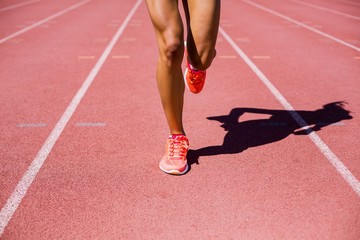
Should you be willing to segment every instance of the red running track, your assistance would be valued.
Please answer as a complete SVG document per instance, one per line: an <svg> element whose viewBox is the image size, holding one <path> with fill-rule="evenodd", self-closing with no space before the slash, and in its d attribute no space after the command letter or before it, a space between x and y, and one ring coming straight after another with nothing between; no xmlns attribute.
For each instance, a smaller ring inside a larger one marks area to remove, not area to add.
<svg viewBox="0 0 360 240"><path fill-rule="evenodd" d="M188 154L191 170L182 177L169 176L159 170L158 165L168 133L154 78L157 51L153 30L143 1L90 0L40 1L1 0L0 5L0 69L1 73L0 164L0 239L270 239L358 239L360 235L360 153L359 149L360 75L360 5L356 1L294 0L271 1L267 0L228 0L222 2L221 27L217 45L218 55L209 71L207 84L200 95L186 94L184 120L192 151Z"/></svg>

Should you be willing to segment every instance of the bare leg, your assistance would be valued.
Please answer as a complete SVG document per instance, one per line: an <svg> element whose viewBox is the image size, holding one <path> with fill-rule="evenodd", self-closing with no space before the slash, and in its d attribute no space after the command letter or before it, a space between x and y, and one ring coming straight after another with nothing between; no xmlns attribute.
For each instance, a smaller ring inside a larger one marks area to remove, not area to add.
<svg viewBox="0 0 360 240"><path fill-rule="evenodd" d="M182 119L184 92L184 85L181 67L184 51L183 43L184 35L183 25L178 8L178 0L146 0L147 7L155 30L159 51L159 55L156 72L157 83L163 107L171 134L184 134Z"/></svg>
<svg viewBox="0 0 360 240"><path fill-rule="evenodd" d="M208 68L211 64L216 54L215 46L217 37L219 24L220 14L220 0L183 0L183 3L187 21L187 25L188 33L187 40L188 60L192 66L199 70L204 70Z"/></svg>

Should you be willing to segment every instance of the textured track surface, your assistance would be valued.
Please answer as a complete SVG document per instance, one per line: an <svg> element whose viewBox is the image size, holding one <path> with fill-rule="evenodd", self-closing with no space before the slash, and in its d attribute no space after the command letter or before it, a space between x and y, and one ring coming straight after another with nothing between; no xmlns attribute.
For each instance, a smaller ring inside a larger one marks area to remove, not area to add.
<svg viewBox="0 0 360 240"><path fill-rule="evenodd" d="M207 83L202 93L196 96L186 92L184 120L191 147L189 154L190 171L181 177L167 176L158 167L168 132L155 81L155 68L157 53L155 38L145 5L142 1L128 0L121 1L111 0L18 1L2 0L0 4L0 124L0 239L226 239L359 239L360 235L360 120L360 3L354 0L338 1L314 0L227 0L222 2L221 28L217 46L218 55L208 73ZM303 119L309 126L298 126Z"/></svg>

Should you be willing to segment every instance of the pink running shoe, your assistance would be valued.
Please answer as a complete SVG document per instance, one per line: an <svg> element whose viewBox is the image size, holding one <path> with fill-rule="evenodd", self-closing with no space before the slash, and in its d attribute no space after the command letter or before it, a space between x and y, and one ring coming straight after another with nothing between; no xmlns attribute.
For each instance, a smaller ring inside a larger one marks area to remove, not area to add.
<svg viewBox="0 0 360 240"><path fill-rule="evenodd" d="M159 164L160 169L166 173L176 175L180 175L186 173L188 170L188 166L186 156L189 149L189 141L185 135L170 135L166 143L166 151L164 155Z"/></svg>

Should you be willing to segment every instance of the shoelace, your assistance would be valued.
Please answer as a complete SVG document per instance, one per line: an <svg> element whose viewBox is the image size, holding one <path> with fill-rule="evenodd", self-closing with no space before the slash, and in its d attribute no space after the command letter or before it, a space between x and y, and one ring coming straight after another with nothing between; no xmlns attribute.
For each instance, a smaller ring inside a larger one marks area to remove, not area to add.
<svg viewBox="0 0 360 240"><path fill-rule="evenodd" d="M187 62L188 73L190 76L190 83L195 85L201 83L204 79L206 75L206 71L200 70L195 70L191 67L189 63Z"/></svg>
<svg viewBox="0 0 360 240"><path fill-rule="evenodd" d="M198 84L202 82L205 76L205 71L200 71L202 70L197 71L191 70L189 68L190 78L191 80L189 81L193 84Z"/></svg>
<svg viewBox="0 0 360 240"><path fill-rule="evenodd" d="M169 158L170 156L172 160L184 160L186 157L187 152L189 147L187 142L186 140L178 139L169 139Z"/></svg>

